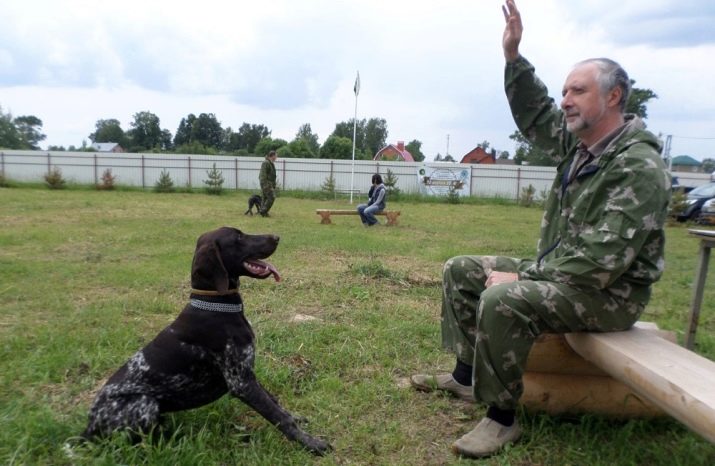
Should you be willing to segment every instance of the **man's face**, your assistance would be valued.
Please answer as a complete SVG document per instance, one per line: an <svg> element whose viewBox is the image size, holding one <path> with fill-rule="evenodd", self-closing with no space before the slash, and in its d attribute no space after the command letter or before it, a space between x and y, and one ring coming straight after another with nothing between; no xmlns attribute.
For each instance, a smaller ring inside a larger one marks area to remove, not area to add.
<svg viewBox="0 0 715 466"><path fill-rule="evenodd" d="M603 118L607 107L606 98L602 93L599 85L596 79L597 73L596 65L589 63L577 67L569 74L563 87L561 107L564 112L568 131L578 136L591 129Z"/></svg>

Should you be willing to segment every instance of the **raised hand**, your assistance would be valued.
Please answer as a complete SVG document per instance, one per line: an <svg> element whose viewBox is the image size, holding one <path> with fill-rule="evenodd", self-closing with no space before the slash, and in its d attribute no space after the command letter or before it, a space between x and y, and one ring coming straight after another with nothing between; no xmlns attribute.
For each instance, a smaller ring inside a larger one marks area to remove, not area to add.
<svg viewBox="0 0 715 466"><path fill-rule="evenodd" d="M522 37L523 27L520 14L515 4L514 0L507 0L505 5L501 6L505 18L506 24L503 36L503 48L506 61L509 62L516 60L519 55L519 45Z"/></svg>

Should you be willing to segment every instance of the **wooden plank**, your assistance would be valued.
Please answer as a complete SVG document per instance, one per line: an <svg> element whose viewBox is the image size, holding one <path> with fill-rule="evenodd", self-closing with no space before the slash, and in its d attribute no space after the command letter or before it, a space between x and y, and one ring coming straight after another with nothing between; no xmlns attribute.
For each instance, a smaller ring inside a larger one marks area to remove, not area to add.
<svg viewBox="0 0 715 466"><path fill-rule="evenodd" d="M332 215L358 215L358 212L355 210L340 210L320 209L316 209L316 214L328 213ZM396 212L399 216L400 211L383 211L377 212L373 215L388 215Z"/></svg>
<svg viewBox="0 0 715 466"><path fill-rule="evenodd" d="M572 333L566 335L567 341L576 352L631 388L638 394L660 407L666 412L711 442L715 443L715 363L673 343L665 340L641 328L634 328L628 331L608 333Z"/></svg>
<svg viewBox="0 0 715 466"><path fill-rule="evenodd" d="M316 209L316 214L321 215L321 224L331 224L330 215L358 215L358 212L355 210L344 210L338 209L334 210L328 209ZM388 226L396 225L401 212L399 211L388 211L384 210L379 212L374 213L374 215L379 215L386 216L388 221L387 222Z"/></svg>
<svg viewBox="0 0 715 466"><path fill-rule="evenodd" d="M554 415L592 413L618 419L637 418L652 418L666 415L664 411L646 399L635 394L631 388L609 376L558 374L526 371L523 376L524 391L519 402L529 412L543 412Z"/></svg>
<svg viewBox="0 0 715 466"><path fill-rule="evenodd" d="M566 340L564 334L542 334L536 340L529 354L525 367L526 371L559 374L584 375L607 376L608 374L599 367L585 359L573 350ZM634 326L643 329L669 341L676 343L676 336L674 332L659 329L655 323L638 321Z"/></svg>

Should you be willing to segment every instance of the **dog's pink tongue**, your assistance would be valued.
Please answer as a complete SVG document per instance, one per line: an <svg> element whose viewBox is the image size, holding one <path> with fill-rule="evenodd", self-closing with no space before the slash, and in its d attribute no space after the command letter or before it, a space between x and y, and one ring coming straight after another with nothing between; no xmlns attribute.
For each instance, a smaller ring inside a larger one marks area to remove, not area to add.
<svg viewBox="0 0 715 466"><path fill-rule="evenodd" d="M275 267L271 264L266 262L265 264L270 273L273 274L275 281L278 282L282 279L279 273Z"/></svg>

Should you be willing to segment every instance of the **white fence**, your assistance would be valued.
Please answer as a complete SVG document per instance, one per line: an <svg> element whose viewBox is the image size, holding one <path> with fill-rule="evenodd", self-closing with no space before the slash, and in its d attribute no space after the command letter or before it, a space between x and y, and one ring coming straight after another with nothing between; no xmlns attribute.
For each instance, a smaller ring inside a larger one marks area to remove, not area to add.
<svg viewBox="0 0 715 466"><path fill-rule="evenodd" d="M204 187L203 181L208 179L207 172L215 163L224 178L224 188L254 190L259 188L258 175L263 158L223 156L168 154L126 154L79 152L13 151L0 151L0 171L7 179L21 181L43 181L43 176L55 167L60 168L64 179L70 182L85 184L98 184L105 169L111 169L116 184L152 188L164 170L170 174L175 186ZM336 190L356 189L366 193L374 173L386 174L389 169L397 178L397 187L404 193L420 193L419 170L424 167L466 169L470 174L470 196L518 199L523 187L533 186L537 198L551 186L555 173L554 167L461 164L438 162L409 162L363 161L337 160L284 158L276 162L279 186L285 190L317 191L330 175L334 177ZM697 186L708 181L708 175L693 173L677 173L683 186Z"/></svg>

